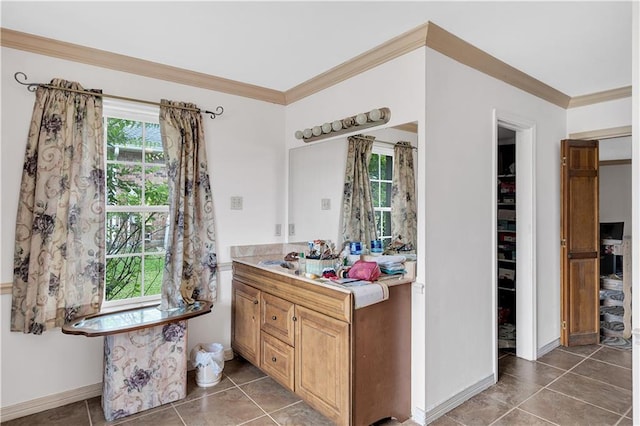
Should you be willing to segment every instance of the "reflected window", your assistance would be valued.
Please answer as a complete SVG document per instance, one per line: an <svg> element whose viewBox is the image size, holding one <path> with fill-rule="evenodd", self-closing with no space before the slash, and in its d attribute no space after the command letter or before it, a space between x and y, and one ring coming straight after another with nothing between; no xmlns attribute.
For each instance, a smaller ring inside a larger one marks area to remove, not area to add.
<svg viewBox="0 0 640 426"><path fill-rule="evenodd" d="M393 149L383 146L374 144L369 165L369 173L375 217L376 227L378 238L382 240L385 249L391 241L391 201L392 189L393 167Z"/></svg>
<svg viewBox="0 0 640 426"><path fill-rule="evenodd" d="M105 105L104 120L106 155L106 194L107 198L106 219L106 259L105 302L126 301L143 301L160 294L164 267L166 234L168 227L168 197L169 191L167 173L159 126L157 109L145 115L138 111L128 114L127 109L117 108L113 114Z"/></svg>

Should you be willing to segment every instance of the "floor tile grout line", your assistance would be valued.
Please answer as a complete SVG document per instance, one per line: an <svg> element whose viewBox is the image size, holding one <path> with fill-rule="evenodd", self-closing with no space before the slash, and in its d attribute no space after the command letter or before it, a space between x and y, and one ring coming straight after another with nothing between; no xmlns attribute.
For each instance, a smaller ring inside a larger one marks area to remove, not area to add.
<svg viewBox="0 0 640 426"><path fill-rule="evenodd" d="M92 418L91 417L91 413L89 407L88 401L86 398L84 401L87 412L89 422L89 426L93 426Z"/></svg>
<svg viewBox="0 0 640 426"><path fill-rule="evenodd" d="M278 425L281 425L276 421L275 421L267 411L250 396L239 386L238 385L238 389L250 400L261 410L275 423ZM258 380L253 380L255 381L248 382L242 385L245 385L254 382Z"/></svg>
<svg viewBox="0 0 640 426"><path fill-rule="evenodd" d="M174 404L172 403L171 405L175 412L178 417L183 424L183 426L188 426L186 422L182 417Z"/></svg>
<svg viewBox="0 0 640 426"><path fill-rule="evenodd" d="M624 416L624 414L622 414L618 413L606 408L602 407L590 402L581 399L571 395L569 395L559 391L551 389L547 389L550 391L567 397L586 404L603 410L619 416Z"/></svg>
<svg viewBox="0 0 640 426"><path fill-rule="evenodd" d="M605 382L605 381L581 374L577 372L571 371L571 375L572 374L579 376L583 378L597 382L600 384L605 384L627 392L631 392L632 394L632 390L613 384L609 382Z"/></svg>

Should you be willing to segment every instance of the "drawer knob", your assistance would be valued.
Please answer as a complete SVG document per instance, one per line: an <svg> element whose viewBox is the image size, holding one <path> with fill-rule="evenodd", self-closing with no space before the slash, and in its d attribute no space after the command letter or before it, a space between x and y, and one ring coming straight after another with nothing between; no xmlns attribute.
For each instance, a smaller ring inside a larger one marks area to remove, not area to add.
<svg viewBox="0 0 640 426"><path fill-rule="evenodd" d="M272 361L275 362L276 362L276 357L272 357Z"/></svg>
<svg viewBox="0 0 640 426"><path fill-rule="evenodd" d="M258 300L254 300L253 304L257 304L260 302Z"/></svg>
<svg viewBox="0 0 640 426"><path fill-rule="evenodd" d="M297 317L295 316L293 316L292 319L292 321L295 321L293 322L297 321Z"/></svg>
<svg viewBox="0 0 640 426"><path fill-rule="evenodd" d="M276 315L272 316L272 320L276 320L278 318L275 316Z"/></svg>

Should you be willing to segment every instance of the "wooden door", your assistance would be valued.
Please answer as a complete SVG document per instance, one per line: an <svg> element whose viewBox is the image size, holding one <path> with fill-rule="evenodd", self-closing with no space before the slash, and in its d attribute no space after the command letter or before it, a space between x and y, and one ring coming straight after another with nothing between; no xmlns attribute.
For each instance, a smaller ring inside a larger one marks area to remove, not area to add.
<svg viewBox="0 0 640 426"><path fill-rule="evenodd" d="M260 291L252 287L243 284L233 279L232 284L232 330L231 343L234 350L248 361L255 365L259 365L260 331Z"/></svg>
<svg viewBox="0 0 640 426"><path fill-rule="evenodd" d="M599 200L598 141L561 140L562 167L561 179L561 344L567 346L595 344L599 343Z"/></svg>
<svg viewBox="0 0 640 426"><path fill-rule="evenodd" d="M295 390L303 399L338 425L346 425L350 424L349 399L349 371L350 359L349 336L349 324L297 305L295 309L297 321L295 329Z"/></svg>

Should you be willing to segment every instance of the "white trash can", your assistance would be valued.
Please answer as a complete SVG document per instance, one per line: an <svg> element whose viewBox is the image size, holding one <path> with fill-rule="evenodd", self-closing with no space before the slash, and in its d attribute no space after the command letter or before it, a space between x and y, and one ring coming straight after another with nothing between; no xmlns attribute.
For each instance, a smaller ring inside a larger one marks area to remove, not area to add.
<svg viewBox="0 0 640 426"><path fill-rule="evenodd" d="M224 349L222 344L218 343L201 344L196 345L192 350L190 358L193 366L196 368L196 382L199 387L212 387L220 382L224 365Z"/></svg>

